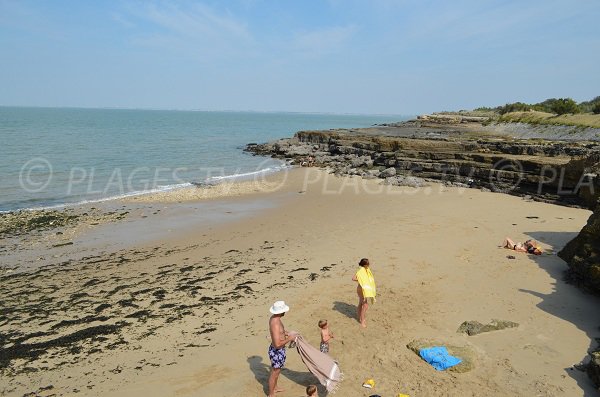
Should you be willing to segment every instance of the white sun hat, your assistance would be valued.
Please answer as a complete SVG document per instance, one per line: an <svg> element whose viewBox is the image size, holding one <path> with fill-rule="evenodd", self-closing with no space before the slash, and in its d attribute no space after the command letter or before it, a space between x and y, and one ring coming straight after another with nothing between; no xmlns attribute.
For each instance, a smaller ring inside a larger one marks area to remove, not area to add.
<svg viewBox="0 0 600 397"><path fill-rule="evenodd" d="M276 301L272 306L269 311L273 314L280 314L289 311L289 307L286 305L284 301Z"/></svg>

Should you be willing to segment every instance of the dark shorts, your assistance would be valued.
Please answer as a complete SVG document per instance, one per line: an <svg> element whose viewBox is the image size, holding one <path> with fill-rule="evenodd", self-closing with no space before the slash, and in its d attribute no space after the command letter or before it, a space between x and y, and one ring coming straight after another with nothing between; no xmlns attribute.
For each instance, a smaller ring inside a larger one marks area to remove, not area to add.
<svg viewBox="0 0 600 397"><path fill-rule="evenodd" d="M329 343L327 342L321 342L320 345L320 351L323 353L329 353Z"/></svg>
<svg viewBox="0 0 600 397"><path fill-rule="evenodd" d="M285 347L278 349L274 348L271 344L268 350L268 354L271 362L271 366L274 368L283 368L285 364L286 358L286 352Z"/></svg>

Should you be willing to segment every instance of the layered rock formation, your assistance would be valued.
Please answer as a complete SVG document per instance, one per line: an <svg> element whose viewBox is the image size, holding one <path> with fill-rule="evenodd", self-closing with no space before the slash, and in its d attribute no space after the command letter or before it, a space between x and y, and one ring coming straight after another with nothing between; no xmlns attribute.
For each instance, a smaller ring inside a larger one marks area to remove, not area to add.
<svg viewBox="0 0 600 397"><path fill-rule="evenodd" d="M406 184L418 186L418 178L422 178L518 195L527 195L537 200L561 204L593 208L600 193L600 178L596 175L600 166L599 143L592 141L570 141L515 139L511 136L485 133L477 128L484 128L478 123L425 122L421 120L363 129L296 132L295 137L264 144L251 144L245 149L256 154L275 156L299 164L310 158L314 165L330 167L336 174L357 175L367 178L382 178L393 184Z"/></svg>

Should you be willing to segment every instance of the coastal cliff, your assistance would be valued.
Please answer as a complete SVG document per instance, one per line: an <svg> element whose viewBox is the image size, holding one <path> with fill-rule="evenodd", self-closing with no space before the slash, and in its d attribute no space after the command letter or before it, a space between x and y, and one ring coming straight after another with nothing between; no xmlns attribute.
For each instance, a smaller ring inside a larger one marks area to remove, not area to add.
<svg viewBox="0 0 600 397"><path fill-rule="evenodd" d="M576 134L570 133L570 140L519 138L512 129L508 132L499 133L500 127L495 125L492 132L476 118L426 118L422 116L418 120L377 126L371 128L319 131L299 131L291 138L263 144L249 144L245 149L252 153L285 159L294 164L300 164L308 159L311 164L328 167L338 175L356 175L365 178L382 178L389 184L414 186L429 180L529 197L534 200L593 209L600 193L600 180L597 175L600 164L600 143L592 140L575 140ZM552 132L562 134L564 129L547 130L547 135L552 137ZM585 129L581 135L587 138L593 135ZM521 132L525 135L531 135L531 131Z"/></svg>

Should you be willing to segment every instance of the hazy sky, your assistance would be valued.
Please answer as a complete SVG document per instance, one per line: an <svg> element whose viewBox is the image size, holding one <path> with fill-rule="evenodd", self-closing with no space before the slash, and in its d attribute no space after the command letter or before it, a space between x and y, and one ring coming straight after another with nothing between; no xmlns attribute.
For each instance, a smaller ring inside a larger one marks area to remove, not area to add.
<svg viewBox="0 0 600 397"><path fill-rule="evenodd" d="M474 0L432 1L373 0L369 1L336 0L324 1L291 0L187 1L61 1L0 0L0 105L149 108L399 114L408 115L435 111L469 109L482 105L493 106L515 101L536 102L552 97L570 97L579 102L600 95L600 0L532 0L498 1Z"/></svg>

